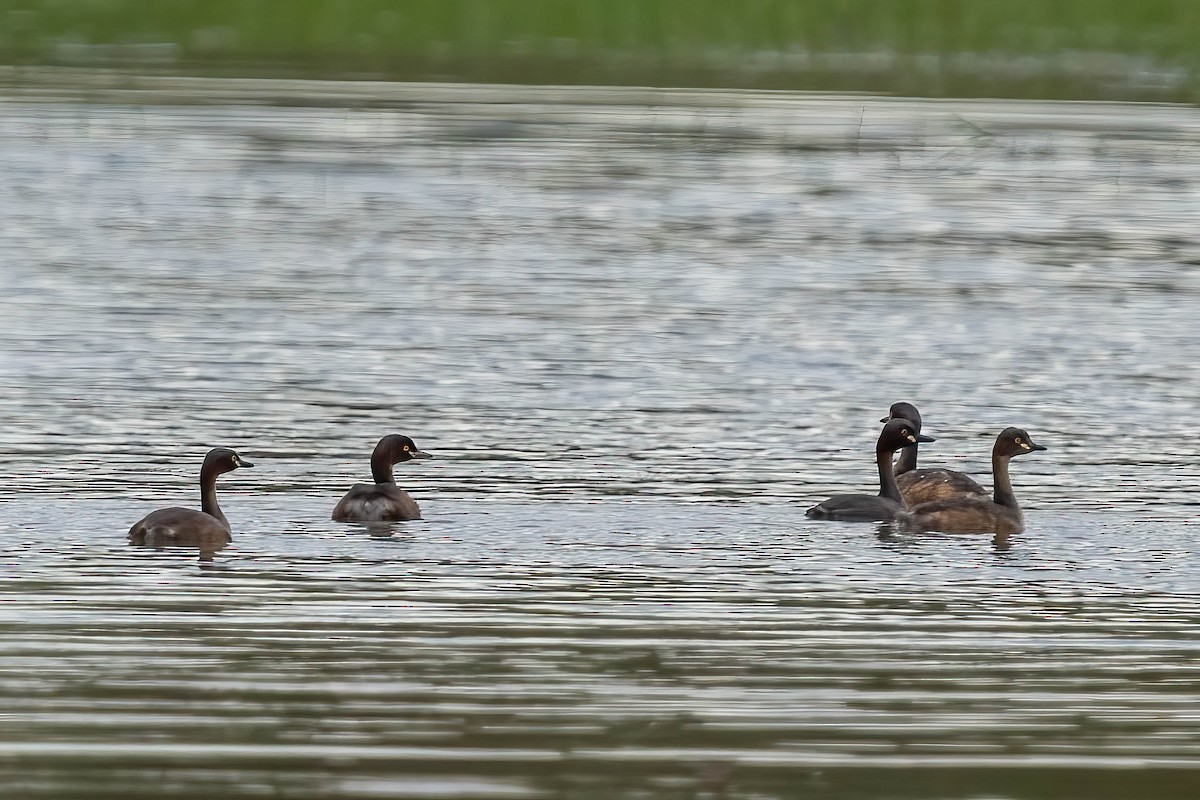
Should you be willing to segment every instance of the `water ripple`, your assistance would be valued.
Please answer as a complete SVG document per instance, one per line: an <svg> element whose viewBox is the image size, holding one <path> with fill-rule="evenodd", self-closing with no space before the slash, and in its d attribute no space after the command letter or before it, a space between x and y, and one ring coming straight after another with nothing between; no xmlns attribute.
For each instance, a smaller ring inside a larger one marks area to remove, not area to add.
<svg viewBox="0 0 1200 800"><path fill-rule="evenodd" d="M5 100L0 118L0 390L0 412L10 423L0 461L0 707L0 778L14 797L843 797L1192 797L1200 794L1195 440L1191 410L1198 392L1196 110L1156 106L965 103L696 93L693 105L646 107L636 90L514 103L438 96L415 105L355 110L262 105L146 106ZM1030 531L1008 542L804 520L804 505L831 492L872 485L875 421L898 398L919 403L937 440L921 458L986 476L991 435L1019 423L1052 448L1013 467ZM213 444L235 445L259 466L223 478L221 498L236 538L209 563L192 551L127 548L123 532L154 506L194 502L197 460ZM333 500L364 475L373 441L398 429L439 457L398 470L427 519L374 531L328 521Z"/></svg>

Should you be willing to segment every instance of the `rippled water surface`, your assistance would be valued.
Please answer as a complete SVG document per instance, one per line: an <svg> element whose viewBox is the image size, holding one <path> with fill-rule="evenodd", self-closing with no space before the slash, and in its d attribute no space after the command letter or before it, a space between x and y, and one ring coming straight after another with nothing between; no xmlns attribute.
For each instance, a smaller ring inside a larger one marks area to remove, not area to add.
<svg viewBox="0 0 1200 800"><path fill-rule="evenodd" d="M140 95L10 97L0 103L0 509L0 780L8 797L583 798L1189 798L1200 796L1200 597L1195 412L1200 389L1200 112L1176 107L932 102L758 94L211 83ZM991 435L1018 424L1050 449L1013 463L1029 531L1006 542L805 520L803 509L832 492L871 488L877 419L898 399L917 402L936 441L921 460L987 475ZM195 503L198 461L212 445L234 446L257 466L223 477L219 490L235 541L203 563L194 551L129 548L124 532L153 507ZM398 479L421 503L426 519L374 531L327 520L339 494L366 475L371 445L390 431L407 433L438 459L398 466Z"/></svg>

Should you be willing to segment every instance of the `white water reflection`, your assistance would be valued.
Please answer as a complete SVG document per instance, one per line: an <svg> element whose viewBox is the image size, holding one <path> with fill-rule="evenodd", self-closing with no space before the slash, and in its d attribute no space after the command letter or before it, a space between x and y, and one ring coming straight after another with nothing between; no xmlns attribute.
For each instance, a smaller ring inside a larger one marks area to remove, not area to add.
<svg viewBox="0 0 1200 800"><path fill-rule="evenodd" d="M234 105L191 107L5 102L0 120L0 413L8 422L0 488L0 699L5 709L0 775L30 797L251 796L635 797L669 790L685 796L931 796L947 785L995 797L1193 796L1197 582L1193 413L1197 359L1197 112L1170 107L892 101L695 92L693 105L645 106L638 91L496 104L490 91L370 110ZM876 420L899 398L919 404L937 441L921 458L983 475L995 430L1018 423L1052 449L1013 470L1030 532L1007 543L805 521L802 508L833 491L870 487ZM218 489L235 541L204 566L193 552L125 547L124 531L151 508L198 502L199 459L211 445L235 446L258 466L223 478ZM328 521L345 486L366 476L372 444L387 431L406 432L440 458L397 468L427 519L376 532Z"/></svg>

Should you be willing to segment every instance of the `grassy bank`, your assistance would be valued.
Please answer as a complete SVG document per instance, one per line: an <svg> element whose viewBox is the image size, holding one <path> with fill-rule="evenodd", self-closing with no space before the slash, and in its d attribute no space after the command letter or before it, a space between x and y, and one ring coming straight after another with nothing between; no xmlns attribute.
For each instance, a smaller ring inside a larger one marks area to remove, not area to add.
<svg viewBox="0 0 1200 800"><path fill-rule="evenodd" d="M351 0L0 0L0 61L9 64L117 66L180 73L551 83L599 83L886 91L930 95L982 95L1193 100L1200 57L1200 3L1187 0L807 0Z"/></svg>

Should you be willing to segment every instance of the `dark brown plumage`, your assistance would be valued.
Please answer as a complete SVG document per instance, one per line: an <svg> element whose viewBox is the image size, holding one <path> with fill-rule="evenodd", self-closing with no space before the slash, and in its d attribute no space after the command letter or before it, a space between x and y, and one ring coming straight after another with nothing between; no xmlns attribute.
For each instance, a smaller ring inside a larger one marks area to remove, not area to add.
<svg viewBox="0 0 1200 800"><path fill-rule="evenodd" d="M851 494L834 496L807 510L805 515L810 518L846 521L888 521L905 508L892 471L892 457L896 450L917 442L932 442L933 438L921 435L914 424L904 419L894 419L886 424L877 441L876 455L880 484L879 495Z"/></svg>
<svg viewBox="0 0 1200 800"><path fill-rule="evenodd" d="M200 472L201 510L173 507L156 510L134 524L127 535L132 544L162 547L174 545L199 547L202 551L219 549L232 540L229 523L217 503L215 485L217 476L241 467L253 467L251 463L244 461L233 450L226 448L215 448L206 455Z"/></svg>
<svg viewBox="0 0 1200 800"><path fill-rule="evenodd" d="M943 468L933 468L917 469L918 445L914 444L903 449L894 467L897 485L906 506L910 508L923 503L952 498L965 494L986 497L987 492L981 485L965 473ZM922 423L921 415L913 404L899 401L890 407L888 416L880 420L885 423L893 419L907 419L920 430Z"/></svg>
<svg viewBox="0 0 1200 800"><path fill-rule="evenodd" d="M384 437L378 442L371 456L371 467L374 484L356 483L335 507L332 513L332 519L338 521L374 522L416 520L421 518L419 506L412 498L395 484L392 465L414 459L432 457L427 453L419 451L413 440L406 436L393 434Z"/></svg>
<svg viewBox="0 0 1200 800"><path fill-rule="evenodd" d="M1022 532L1024 528L1023 516L1012 490L1008 467L1011 457L1031 452L1046 450L1045 446L1032 442L1027 432L1019 428L1008 427L998 436L993 449L992 460L994 483L994 496L991 500L985 496L965 495L918 505L897 515L896 519L908 530L932 530L950 532L975 532L1005 535Z"/></svg>

